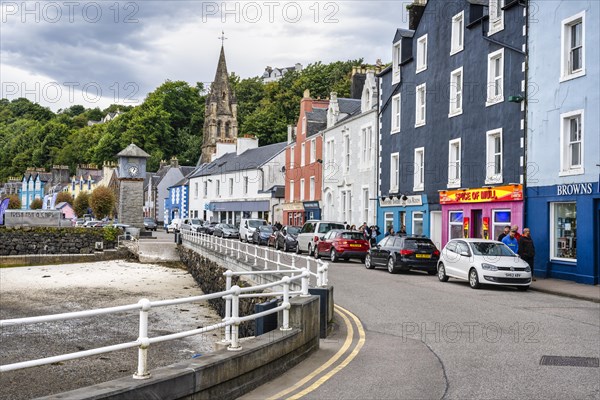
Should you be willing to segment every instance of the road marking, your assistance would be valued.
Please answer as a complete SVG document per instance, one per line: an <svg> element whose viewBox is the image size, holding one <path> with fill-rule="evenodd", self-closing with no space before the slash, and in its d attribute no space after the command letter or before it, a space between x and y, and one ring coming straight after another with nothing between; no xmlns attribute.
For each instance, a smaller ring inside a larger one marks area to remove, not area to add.
<svg viewBox="0 0 600 400"><path fill-rule="evenodd" d="M347 328L348 333L345 341L343 345L337 353L319 368L308 375L294 385L286 389L285 389L270 397L266 400L273 400L278 399L298 389L336 362L349 348L353 340L354 334L354 330L350 321L347 317L336 309L335 311L342 317Z"/></svg>
<svg viewBox="0 0 600 400"><path fill-rule="evenodd" d="M365 339L365 333L362 325L359 319L349 311L337 305L334 307L338 308L349 315L354 321L357 327L359 334L359 341L349 356L331 371L316 381L315 383L304 390L289 398L290 399L298 399L315 390L324 383L344 368L356 357L364 345ZM338 313L344 318L345 322L349 320L341 313Z"/></svg>

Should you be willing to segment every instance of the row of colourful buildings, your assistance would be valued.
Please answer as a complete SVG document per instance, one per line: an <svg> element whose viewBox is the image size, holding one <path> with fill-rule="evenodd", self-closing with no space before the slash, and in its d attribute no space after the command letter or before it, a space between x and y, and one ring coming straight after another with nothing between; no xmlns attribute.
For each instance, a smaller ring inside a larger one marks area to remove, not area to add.
<svg viewBox="0 0 600 400"><path fill-rule="evenodd" d="M527 2L495 0L420 1L409 6L409 27L390 34L391 65L384 69L354 69L352 98L338 98L335 92L327 99L314 99L305 91L296 125L289 127L287 142L261 147L253 138L220 141L217 133L215 154L170 188L163 219L188 216L237 224L242 217L260 217L300 227L308 219L324 219L357 224L377 224L384 233L388 228L431 237L439 246L456 237L496 238L506 225L531 228L536 248L535 269L537 274L597 285L600 256L600 210L599 57L599 5L593 1L545 2L533 6Z"/></svg>

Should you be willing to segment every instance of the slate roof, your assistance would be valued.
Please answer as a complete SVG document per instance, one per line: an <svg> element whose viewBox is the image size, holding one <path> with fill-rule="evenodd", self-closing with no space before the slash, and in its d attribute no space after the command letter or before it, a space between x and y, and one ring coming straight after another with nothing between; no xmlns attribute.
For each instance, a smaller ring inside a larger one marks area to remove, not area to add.
<svg viewBox="0 0 600 400"><path fill-rule="evenodd" d="M123 150L117 154L117 157L133 157L150 158L150 155L143 150L134 144L132 143Z"/></svg>
<svg viewBox="0 0 600 400"><path fill-rule="evenodd" d="M394 43L398 42L401 38L413 38L414 34L414 32L415 31L406 29L398 28L395 35L393 42Z"/></svg>
<svg viewBox="0 0 600 400"><path fill-rule="evenodd" d="M283 142L250 149L238 155L234 152L227 153L211 162L202 164L191 174L186 178L193 178L203 176L208 176L216 174L240 171L257 168L265 164L285 149L287 142Z"/></svg>
<svg viewBox="0 0 600 400"><path fill-rule="evenodd" d="M313 108L312 112L306 112L307 126L307 137L312 136L316 134L327 127L327 108Z"/></svg>
<svg viewBox="0 0 600 400"><path fill-rule="evenodd" d="M340 113L348 114L351 115L355 113L360 111L361 107L361 100L359 99L339 98L338 101Z"/></svg>

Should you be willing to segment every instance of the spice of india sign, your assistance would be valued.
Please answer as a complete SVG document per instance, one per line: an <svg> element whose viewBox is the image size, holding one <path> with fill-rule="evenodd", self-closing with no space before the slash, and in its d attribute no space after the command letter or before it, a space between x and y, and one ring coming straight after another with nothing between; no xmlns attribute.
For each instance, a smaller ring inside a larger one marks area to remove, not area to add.
<svg viewBox="0 0 600 400"><path fill-rule="evenodd" d="M523 190L522 185L518 185L512 185L500 186L489 188L484 188L444 191L440 192L440 204L456 204L469 203L492 202L523 201Z"/></svg>

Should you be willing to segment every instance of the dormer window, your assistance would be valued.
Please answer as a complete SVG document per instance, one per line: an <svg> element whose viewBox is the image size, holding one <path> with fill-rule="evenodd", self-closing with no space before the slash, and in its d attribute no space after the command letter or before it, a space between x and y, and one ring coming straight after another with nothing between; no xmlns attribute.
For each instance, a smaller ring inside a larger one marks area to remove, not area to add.
<svg viewBox="0 0 600 400"><path fill-rule="evenodd" d="M400 66L401 62L401 41L396 42L393 47L392 65L393 71L392 80L392 84L395 84L401 81L401 70Z"/></svg>
<svg viewBox="0 0 600 400"><path fill-rule="evenodd" d="M416 73L422 72L427 69L427 39L429 35L425 34L418 39L417 44L417 54Z"/></svg>
<svg viewBox="0 0 600 400"><path fill-rule="evenodd" d="M504 12L503 8L505 4L505 0L489 0L489 26L488 37L504 29Z"/></svg>

